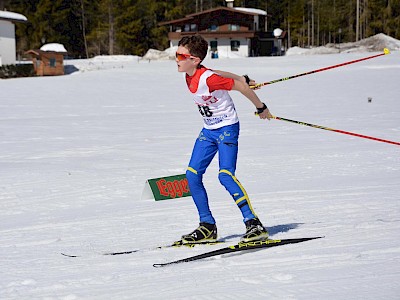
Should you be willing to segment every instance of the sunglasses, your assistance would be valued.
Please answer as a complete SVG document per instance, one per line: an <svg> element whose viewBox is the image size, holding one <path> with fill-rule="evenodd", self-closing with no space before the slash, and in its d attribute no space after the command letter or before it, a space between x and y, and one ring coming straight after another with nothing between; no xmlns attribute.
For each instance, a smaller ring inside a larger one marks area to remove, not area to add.
<svg viewBox="0 0 400 300"><path fill-rule="evenodd" d="M190 58L197 58L189 54L180 53L176 52L176 57L178 61L181 61L186 60Z"/></svg>

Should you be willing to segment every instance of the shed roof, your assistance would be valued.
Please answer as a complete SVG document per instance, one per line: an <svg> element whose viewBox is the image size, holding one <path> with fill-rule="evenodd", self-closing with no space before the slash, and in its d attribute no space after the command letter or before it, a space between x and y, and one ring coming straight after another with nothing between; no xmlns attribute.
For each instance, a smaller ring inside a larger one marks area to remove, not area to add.
<svg viewBox="0 0 400 300"><path fill-rule="evenodd" d="M55 43L48 43L50 44L46 44L41 47L40 50L45 51L52 52L67 53L67 51L64 46L63 44Z"/></svg>
<svg viewBox="0 0 400 300"><path fill-rule="evenodd" d="M45 51L37 49L33 49L26 51L25 54L29 54L35 56L39 56L43 54L55 54L62 55L66 54L62 52L50 51Z"/></svg>

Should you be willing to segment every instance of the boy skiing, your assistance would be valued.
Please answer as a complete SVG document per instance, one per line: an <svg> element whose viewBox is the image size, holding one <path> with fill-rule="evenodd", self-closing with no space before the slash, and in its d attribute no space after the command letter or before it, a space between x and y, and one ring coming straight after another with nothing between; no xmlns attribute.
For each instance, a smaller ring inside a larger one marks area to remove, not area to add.
<svg viewBox="0 0 400 300"><path fill-rule="evenodd" d="M219 173L218 177L221 183L231 195L241 212L246 228L246 232L240 240L244 242L268 238L268 234L252 208L249 198L245 190L235 176L238 148L239 122L233 101L227 91L238 90L254 104L261 119L268 119L272 117L267 107L249 87L250 79L246 76L240 76L227 72L210 70L200 64L207 55L208 43L199 35L183 37L179 42L176 57L178 72L185 72L187 86L192 94L204 121L204 126L196 140L190 161L186 173L191 193L199 214L200 222L199 227L189 234L182 236L182 243L199 243L217 241L217 226L209 207L207 194L202 181L203 175L217 152L219 153Z"/></svg>

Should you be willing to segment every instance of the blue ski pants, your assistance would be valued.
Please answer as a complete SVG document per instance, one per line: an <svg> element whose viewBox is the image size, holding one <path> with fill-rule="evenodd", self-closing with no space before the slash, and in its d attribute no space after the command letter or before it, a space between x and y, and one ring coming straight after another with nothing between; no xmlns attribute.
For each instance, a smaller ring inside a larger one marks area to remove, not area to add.
<svg viewBox="0 0 400 300"><path fill-rule="evenodd" d="M244 222L257 217L253 210L248 196L244 188L235 176L238 149L239 123L236 124L225 126L221 128L212 130L203 128L195 143L191 158L186 173L191 193L199 214L200 222L215 224L215 220L213 217L209 207L208 196L202 181L203 175L217 152L219 159L219 173L218 177L220 182L230 194L241 211Z"/></svg>

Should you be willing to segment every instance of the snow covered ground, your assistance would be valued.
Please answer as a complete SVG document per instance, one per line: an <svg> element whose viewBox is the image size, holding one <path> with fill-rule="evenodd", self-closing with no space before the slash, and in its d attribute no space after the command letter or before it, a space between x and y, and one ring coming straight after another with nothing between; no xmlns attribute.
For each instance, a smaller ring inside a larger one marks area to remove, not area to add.
<svg viewBox="0 0 400 300"><path fill-rule="evenodd" d="M273 238L326 236L322 239L248 253L236 254L157 269L151 264L167 262L212 250L221 246L207 246L190 249L147 250L124 256L100 256L100 252L146 249L170 243L197 226L197 213L190 197L165 201L142 200L141 195L146 179L184 173L194 141L203 124L173 60L144 62L135 57L119 59L103 59L69 62L81 70L68 76L0 80L0 299L236 299L249 296L253 299L398 299L400 292L400 146L393 145L276 120L262 121L253 116L253 106L240 94L233 92L242 127L237 176L249 193L254 208ZM263 87L257 92L275 115L394 141L400 142L400 76L399 51L389 55ZM251 76L261 83L368 56L376 53L341 53L343 54L206 60L205 65ZM217 220L220 237L234 243L244 231L239 211L217 179L217 164L213 162L205 176L212 209ZM79 258L63 257L60 252L84 255Z"/></svg>

